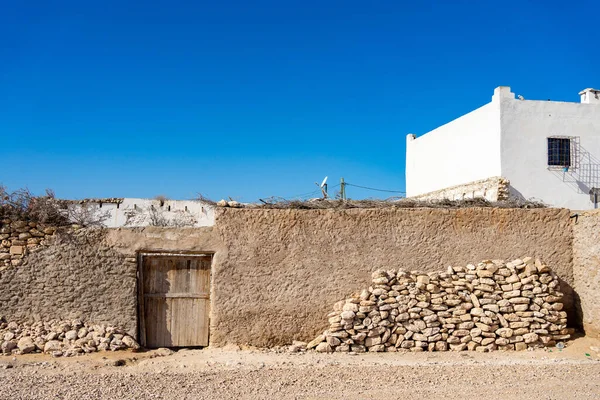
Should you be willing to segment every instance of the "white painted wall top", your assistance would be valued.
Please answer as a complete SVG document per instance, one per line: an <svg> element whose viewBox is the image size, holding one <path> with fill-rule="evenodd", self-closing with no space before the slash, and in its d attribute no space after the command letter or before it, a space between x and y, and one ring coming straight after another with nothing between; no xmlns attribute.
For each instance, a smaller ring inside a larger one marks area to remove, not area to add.
<svg viewBox="0 0 600 400"><path fill-rule="evenodd" d="M591 199L590 192L600 187L600 91L589 88L579 92L581 102L568 102L524 99L520 94L517 99L509 87L502 86L495 89L491 102L455 120L419 137L412 134L407 136L406 174L407 196L414 196L495 176L502 176L510 181L511 197L540 200L550 205L580 210L600 207ZM548 138L566 138L570 144L570 166L564 169L548 165Z"/></svg>
<svg viewBox="0 0 600 400"><path fill-rule="evenodd" d="M91 214L95 218L102 221L102 225L106 227L136 227L157 225L163 226L201 227L214 225L214 207L210 204L195 200L165 200L134 198L124 198L119 202L102 202L102 200L86 201L80 204L74 203L75 213L82 212L83 207L88 208L85 212Z"/></svg>
<svg viewBox="0 0 600 400"><path fill-rule="evenodd" d="M600 104L600 90L592 89L593 88L589 88L585 89L579 93L581 97L581 103L590 104Z"/></svg>

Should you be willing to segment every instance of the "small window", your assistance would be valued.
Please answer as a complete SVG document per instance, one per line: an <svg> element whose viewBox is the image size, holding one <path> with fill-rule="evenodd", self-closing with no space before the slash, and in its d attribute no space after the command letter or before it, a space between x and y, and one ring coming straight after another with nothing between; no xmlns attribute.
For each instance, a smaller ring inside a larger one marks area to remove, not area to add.
<svg viewBox="0 0 600 400"><path fill-rule="evenodd" d="M547 138L548 150L548 166L571 167L571 140L568 138Z"/></svg>

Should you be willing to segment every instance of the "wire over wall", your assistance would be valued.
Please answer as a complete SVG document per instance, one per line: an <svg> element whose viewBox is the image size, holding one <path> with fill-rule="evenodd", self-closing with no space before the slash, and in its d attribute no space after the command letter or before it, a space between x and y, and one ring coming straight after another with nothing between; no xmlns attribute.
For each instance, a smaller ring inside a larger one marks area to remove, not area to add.
<svg viewBox="0 0 600 400"><path fill-rule="evenodd" d="M404 191L392 190L384 189L380 189L369 187L359 185L348 183L346 181L345 185L350 186L356 187L368 190L379 191L379 192L398 193L405 194L405 192Z"/></svg>
<svg viewBox="0 0 600 400"><path fill-rule="evenodd" d="M288 199L291 200L304 200L316 197L320 197L321 193L322 193L321 189L316 189L316 190L309 192L304 193L293 196L285 197L273 196L266 199L260 199L261 202L266 203L264 202L280 201ZM384 189L370 187L344 182L344 185L363 189L368 190L389 193L398 194L397 198L402 198L405 193L404 191ZM336 189L342 185L339 183L335 185L328 187L328 190Z"/></svg>

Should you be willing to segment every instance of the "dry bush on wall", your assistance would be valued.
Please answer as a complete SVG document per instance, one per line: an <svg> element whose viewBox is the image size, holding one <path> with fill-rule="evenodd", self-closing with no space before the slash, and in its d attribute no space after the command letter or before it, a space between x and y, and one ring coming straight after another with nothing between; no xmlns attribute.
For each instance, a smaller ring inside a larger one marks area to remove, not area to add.
<svg viewBox="0 0 600 400"><path fill-rule="evenodd" d="M172 211L166 211L164 208L164 201L163 205L157 204L152 204L147 207L140 207L138 206L133 209L124 212L126 219L125 226L143 226L145 225L161 227L187 227L194 226L197 222L193 215L180 210Z"/></svg>
<svg viewBox="0 0 600 400"><path fill-rule="evenodd" d="M13 192L8 191L5 186L0 186L0 216L4 218L27 220L33 221L47 225L62 226L70 224L64 210L66 205L63 201L56 199L53 191L47 188L44 196L35 196L26 188L17 190Z"/></svg>
<svg viewBox="0 0 600 400"><path fill-rule="evenodd" d="M364 208L458 208L481 207L512 208L543 208L547 206L540 202L515 199L493 202L482 199L448 200L416 200L409 198L399 198L396 197L384 200L378 199L356 200L335 200L323 199L301 200L288 200L280 198L273 198L262 200L264 204L247 204L243 206L247 208L284 209L341 209Z"/></svg>
<svg viewBox="0 0 600 400"><path fill-rule="evenodd" d="M198 201L205 203L209 205L216 206L217 204L217 202L207 197L200 193L198 193L196 199Z"/></svg>
<svg viewBox="0 0 600 400"><path fill-rule="evenodd" d="M90 226L102 226L104 221L108 219L110 215L108 211L104 212L100 212L97 208L87 204L79 204L73 201L63 200L56 199L55 193L50 189L46 189L45 194L41 196L35 196L28 188L18 189L11 192L4 186L0 185L0 218L31 221L46 225L59 227L74 224L87 227Z"/></svg>
<svg viewBox="0 0 600 400"><path fill-rule="evenodd" d="M67 205L66 210L67 218L71 223L86 227L97 226L104 226L104 222L110 218L110 211L101 211L99 207L88 203L76 204L72 203Z"/></svg>

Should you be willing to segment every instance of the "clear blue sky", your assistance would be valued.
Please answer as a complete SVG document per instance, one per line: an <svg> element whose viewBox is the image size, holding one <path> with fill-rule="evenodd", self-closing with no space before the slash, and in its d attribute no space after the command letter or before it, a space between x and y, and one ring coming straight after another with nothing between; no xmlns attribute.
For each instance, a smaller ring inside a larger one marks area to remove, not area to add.
<svg viewBox="0 0 600 400"><path fill-rule="evenodd" d="M489 101L496 86L508 85L527 98L578 101L578 91L587 87L600 87L600 57L597 22L600 5L593 1L308 1L105 1L3 1L0 21L0 182L12 189L26 186L37 193L50 186L62 198L105 197L152 197L161 193L172 198L192 198L199 192L218 200L227 196L247 202L273 195L288 197L316 190L315 182L328 175L334 185L342 175L348 182L377 188L404 190L405 134L422 134ZM348 188L349 197L385 197L389 194Z"/></svg>

